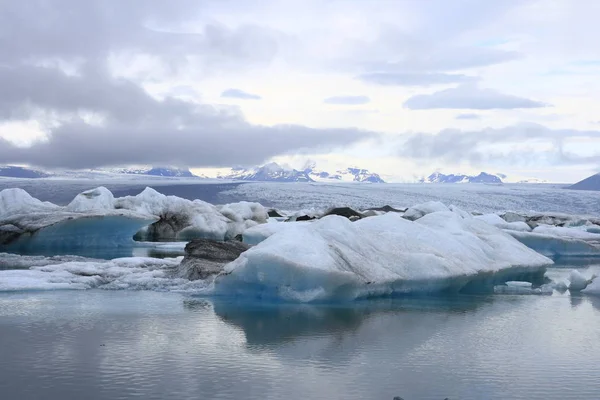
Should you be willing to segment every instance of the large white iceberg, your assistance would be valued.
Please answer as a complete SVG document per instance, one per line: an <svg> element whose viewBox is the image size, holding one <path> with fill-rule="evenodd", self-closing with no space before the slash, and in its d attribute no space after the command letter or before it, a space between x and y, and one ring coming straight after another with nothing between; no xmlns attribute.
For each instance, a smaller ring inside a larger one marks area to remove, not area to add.
<svg viewBox="0 0 600 400"><path fill-rule="evenodd" d="M468 285L502 283L508 280L529 280L528 275L539 276L552 261L528 248L500 230L482 221L471 218L464 218L453 211L431 212L413 222L393 213L352 222L343 217L329 216L312 223L294 225L278 232L244 253L236 260L226 266L224 273L215 279L215 294L255 296L305 302L350 299L406 293L427 293L443 291L457 291Z"/></svg>

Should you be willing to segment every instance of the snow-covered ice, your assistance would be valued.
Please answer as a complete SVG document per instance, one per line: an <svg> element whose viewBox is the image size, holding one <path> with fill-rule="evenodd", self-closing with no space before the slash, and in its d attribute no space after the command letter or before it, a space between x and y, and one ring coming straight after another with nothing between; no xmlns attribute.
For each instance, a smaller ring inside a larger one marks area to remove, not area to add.
<svg viewBox="0 0 600 400"><path fill-rule="evenodd" d="M498 229L482 221L470 218L463 218L456 213L445 211L430 213L413 222L393 213L352 222L343 217L329 216L312 223L287 228L269 237L225 267L226 273L217 277L215 283L216 293L271 297L292 301L323 301L333 299L349 299L405 293L427 293L448 290L458 290L479 279L504 281L529 273L534 274L544 270L552 261L531 250Z"/></svg>

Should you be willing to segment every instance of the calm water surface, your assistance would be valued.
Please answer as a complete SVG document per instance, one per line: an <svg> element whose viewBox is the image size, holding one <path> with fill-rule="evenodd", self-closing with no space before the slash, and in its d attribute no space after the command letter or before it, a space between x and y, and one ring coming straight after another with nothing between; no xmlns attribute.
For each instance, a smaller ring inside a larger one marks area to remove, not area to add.
<svg viewBox="0 0 600 400"><path fill-rule="evenodd" d="M238 301L200 299L174 293L99 291L0 293L0 399L54 399L390 399L397 395L405 399L599 399L600 395L600 299L564 295L544 296L497 296L373 301L334 306L244 304Z"/></svg>

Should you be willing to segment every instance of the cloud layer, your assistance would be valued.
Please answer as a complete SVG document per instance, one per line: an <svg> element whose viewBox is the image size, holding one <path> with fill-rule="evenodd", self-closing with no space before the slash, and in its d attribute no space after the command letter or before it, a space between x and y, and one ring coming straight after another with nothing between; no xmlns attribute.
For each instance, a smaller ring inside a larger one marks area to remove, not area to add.
<svg viewBox="0 0 600 400"><path fill-rule="evenodd" d="M556 165L580 165L600 163L600 150L585 155L577 154L574 150L578 148L600 148L600 131L588 131L564 129L550 129L541 125L528 123L515 125L497 129L489 128L477 131L465 131L453 129L447 129L435 134L428 134L420 133L408 135L396 145L399 155L429 162L433 160L454 164L466 162L476 165L482 165L502 163L506 165L537 165L541 166Z"/></svg>
<svg viewBox="0 0 600 400"><path fill-rule="evenodd" d="M463 85L458 87L444 90L429 94L416 95L410 98L404 103L404 107L414 110L441 109L473 109L480 110L503 109L535 108L546 107L548 104L516 96L501 93L491 89L482 89L474 85Z"/></svg>

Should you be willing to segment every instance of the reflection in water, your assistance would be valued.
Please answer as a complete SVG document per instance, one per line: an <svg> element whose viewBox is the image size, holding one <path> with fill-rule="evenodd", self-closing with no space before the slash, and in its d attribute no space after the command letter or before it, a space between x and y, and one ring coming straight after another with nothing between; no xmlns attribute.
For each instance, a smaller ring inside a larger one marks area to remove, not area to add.
<svg viewBox="0 0 600 400"><path fill-rule="evenodd" d="M445 399L474 400L596 398L600 390L599 302L584 296L576 298L580 303L573 308L569 296L459 296L448 298L413 298L357 302L340 305L308 305L246 303L222 299L208 300L170 293L91 290L0 294L0 386L2 399L118 399L122 398L165 399L362 399Z"/></svg>
<svg viewBox="0 0 600 400"><path fill-rule="evenodd" d="M403 298L356 302L337 305L280 304L268 303L251 303L219 299L212 301L215 313L222 321L240 328L244 331L248 345L261 345L285 342L301 337L307 337L335 333L354 333L367 320L376 316L391 315L398 319L410 319L417 313L427 312L460 313L476 310L478 305L490 300L484 297L461 296L459 297ZM188 307L194 307L194 302L188 302Z"/></svg>

